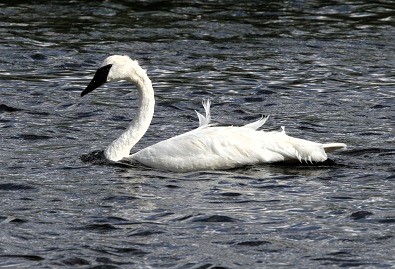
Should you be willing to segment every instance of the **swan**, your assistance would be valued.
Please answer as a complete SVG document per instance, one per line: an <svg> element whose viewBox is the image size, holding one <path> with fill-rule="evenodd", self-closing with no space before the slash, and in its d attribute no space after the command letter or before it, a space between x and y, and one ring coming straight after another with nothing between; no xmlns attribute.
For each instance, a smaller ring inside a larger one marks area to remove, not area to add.
<svg viewBox="0 0 395 269"><path fill-rule="evenodd" d="M143 137L149 126L153 117L155 101L154 92L151 81L146 72L136 61L125 55L112 55L105 59L89 84L81 93L81 97L89 93L107 82L125 80L135 85L139 95L138 111L134 119L124 132L105 149L104 154L105 158L112 162L137 162L155 169L179 172L206 170L221 170L256 164L290 161L295 160L301 162L324 162L327 158L327 153L347 147L344 143L329 143L323 144L288 136L283 128L279 131L264 131L258 130L266 121L269 117L263 117L256 121L242 126L214 126L210 124L210 100L203 100L205 115L198 113L199 127L187 132L157 143L130 155L132 147Z"/></svg>

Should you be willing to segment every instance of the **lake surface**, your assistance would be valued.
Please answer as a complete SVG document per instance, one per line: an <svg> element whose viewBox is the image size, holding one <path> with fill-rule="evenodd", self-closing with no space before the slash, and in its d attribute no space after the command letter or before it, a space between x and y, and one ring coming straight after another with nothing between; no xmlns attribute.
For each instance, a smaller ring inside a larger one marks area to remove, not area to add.
<svg viewBox="0 0 395 269"><path fill-rule="evenodd" d="M321 268L326 267L395 268L395 146L394 141L395 53L395 6L393 1L346 1L286 1L172 1L63 1L7 2L0 4L0 127L1 140L0 159L0 268ZM201 100L206 97L212 100L213 121L219 124L241 125L267 115L272 115L263 128L271 130L284 126L290 135L322 142L344 142L349 148L331 155L334 165L307 166L263 165L226 171L207 171L188 173L170 173L139 166L129 168L81 162L80 157L95 150L102 150L129 124L137 105L137 93L126 83L110 84L83 98L79 94L87 85L104 58L112 54L126 54L135 59L147 70L156 92L156 112L150 128L136 150L197 127L198 121L194 110L202 111Z"/></svg>

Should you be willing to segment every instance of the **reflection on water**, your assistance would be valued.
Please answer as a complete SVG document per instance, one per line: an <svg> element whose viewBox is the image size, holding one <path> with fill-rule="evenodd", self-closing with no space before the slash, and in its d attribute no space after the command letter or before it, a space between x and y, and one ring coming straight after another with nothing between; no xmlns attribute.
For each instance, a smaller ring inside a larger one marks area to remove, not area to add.
<svg viewBox="0 0 395 269"><path fill-rule="evenodd" d="M210 1L111 1L97 2L79 1L27 2L0 3L0 89L1 166L0 195L2 205L0 215L0 267L71 267L92 268L102 266L114 268L239 268L318 267L329 266L390 267L395 264L392 252L394 221L394 139L393 122L394 74L394 9L392 1L253 1L246 3L231 1L221 3ZM336 141L348 143L349 149L332 156L336 164L315 167L266 165L226 171L185 173L164 173L140 166L130 167L84 164L79 156L102 149L124 129L134 115L137 95L127 83L120 83L105 87L93 97L81 100L79 96L100 63L108 54L128 54L147 69L155 87L157 103L153 123L136 150L196 127L198 123L194 110L201 108L201 99L209 97L213 102L213 119L216 123L239 125L259 118L263 114L271 116L265 128L276 129L284 125L289 134L323 142Z"/></svg>

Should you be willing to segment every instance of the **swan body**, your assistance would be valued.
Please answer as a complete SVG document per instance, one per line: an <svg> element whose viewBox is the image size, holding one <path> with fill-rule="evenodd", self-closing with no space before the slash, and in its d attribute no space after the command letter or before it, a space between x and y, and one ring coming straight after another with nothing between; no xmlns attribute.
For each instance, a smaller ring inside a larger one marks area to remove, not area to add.
<svg viewBox="0 0 395 269"><path fill-rule="evenodd" d="M338 149L347 148L344 143L334 143L322 144L288 136L284 130L267 132L258 130L266 121L268 117L262 118L257 121L239 127L233 126L216 126L210 125L210 100L203 101L205 116L197 112L199 123L198 128L157 143L130 155L131 149L143 136L147 130L153 117L155 100L151 82L144 69L140 67L137 61L132 60L127 56L114 55L106 58L87 87L81 94L81 97L105 83L112 81L126 80L136 85L139 93L139 108L136 116L128 128L105 149L104 154L107 159L114 162L135 161L156 169L180 172L204 170L219 170L233 168L248 165L296 160L302 162L324 162L327 158L327 153Z"/></svg>

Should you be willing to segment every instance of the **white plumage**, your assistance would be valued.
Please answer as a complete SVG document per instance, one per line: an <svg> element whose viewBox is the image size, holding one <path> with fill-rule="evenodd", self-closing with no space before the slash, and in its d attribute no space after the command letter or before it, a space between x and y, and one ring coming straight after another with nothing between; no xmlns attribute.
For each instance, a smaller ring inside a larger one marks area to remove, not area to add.
<svg viewBox="0 0 395 269"><path fill-rule="evenodd" d="M135 84L139 92L139 107L137 115L124 133L107 147L104 154L107 159L114 162L123 161L137 161L143 164L157 169L181 172L203 170L216 170L233 168L248 165L296 160L302 162L321 162L327 159L327 153L347 146L342 143L323 144L291 137L285 134L284 128L280 131L273 131L267 132L258 130L266 121L269 117L263 117L257 121L240 127L230 126L210 126L210 101L206 99L203 103L205 111L205 116L197 112L199 123L199 127L193 130L155 144L130 155L130 150L141 138L148 129L154 113L154 93L151 82L146 73L138 64L127 56L113 55L104 60L102 66L96 73L88 87L82 92L82 96L106 82L122 80L126 80Z"/></svg>

